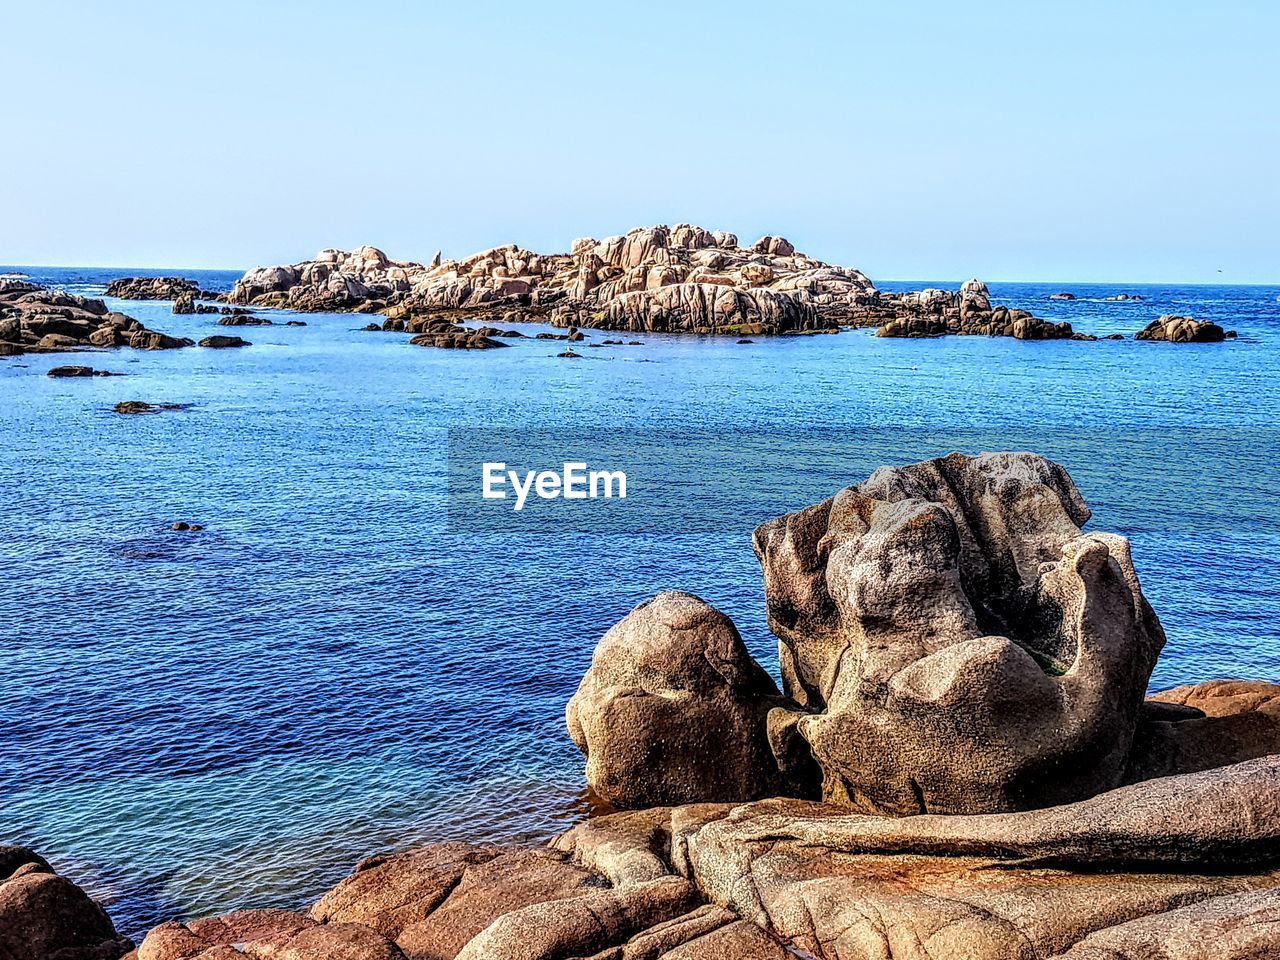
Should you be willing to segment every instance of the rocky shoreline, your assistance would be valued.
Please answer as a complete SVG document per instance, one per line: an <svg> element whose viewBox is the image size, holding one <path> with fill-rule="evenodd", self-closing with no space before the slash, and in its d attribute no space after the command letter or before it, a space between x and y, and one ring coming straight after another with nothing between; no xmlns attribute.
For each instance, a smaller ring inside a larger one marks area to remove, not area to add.
<svg viewBox="0 0 1280 960"><path fill-rule="evenodd" d="M565 716L570 734L583 752L590 791L618 811L592 817L543 847L452 842L371 858L308 909L253 910L157 926L132 953L101 910L29 849L0 848L0 955L13 960L152 960L256 958L378 960L693 960L701 958L856 960L1040 960L1253 960L1280 955L1280 685L1216 680L1146 697L1147 684L1166 638L1123 536L1082 530L1090 511L1063 467L1030 453L999 453L886 467L818 504L762 524L755 532L770 626L780 643L782 689L750 658L732 621L692 593L664 593L636 608L603 638Z"/></svg>
<svg viewBox="0 0 1280 960"><path fill-rule="evenodd" d="M568 254L541 254L512 245L493 248L456 261L436 255L429 264L393 260L375 247L321 251L313 261L247 270L227 295L203 291L195 281L176 276L116 278L107 286L107 297L147 301L171 300L174 314L215 314L223 326L269 326L275 322L254 312L258 308L382 314L364 329L410 333L414 346L487 351L523 335L504 327L529 321L564 328L566 340L583 340L583 330L728 336L742 343L755 336L828 334L873 327L880 338L926 338L957 335L1009 337L1022 340L1098 340L1065 321L1049 321L1025 310L992 304L987 286L974 278L956 290L880 291L861 271L816 260L797 251L787 239L769 235L744 248L734 234L681 224L638 228L616 237L576 240ZM0 279L0 357L95 348L170 349L194 345L194 341L150 330L131 317L110 311L103 301L47 289L14 277ZM1236 336L1216 323L1165 314L1132 335L1135 340L1175 343L1218 343ZM225 345L224 338L211 336L200 345ZM294 318L286 326L306 326Z"/></svg>
<svg viewBox="0 0 1280 960"><path fill-rule="evenodd" d="M767 236L744 248L735 234L685 224L636 228L618 236L575 240L569 253L541 254L509 243L456 261L437 254L428 264L393 260L371 245L350 252L327 248L312 260L249 270L225 299L245 306L387 314L414 333L465 334L459 323L502 324L540 322L564 328L735 336L833 333L842 329L873 328L883 337L935 337L949 334L1003 336L1026 340L1060 339L1095 340L1064 321L1048 321L1024 310L992 305L987 287L975 278L953 291L932 288L904 293L881 291L858 269L830 264L802 254L785 237ZM1194 342L1212 341L1211 323ZM1159 337L1174 342L1193 342L1181 337Z"/></svg>

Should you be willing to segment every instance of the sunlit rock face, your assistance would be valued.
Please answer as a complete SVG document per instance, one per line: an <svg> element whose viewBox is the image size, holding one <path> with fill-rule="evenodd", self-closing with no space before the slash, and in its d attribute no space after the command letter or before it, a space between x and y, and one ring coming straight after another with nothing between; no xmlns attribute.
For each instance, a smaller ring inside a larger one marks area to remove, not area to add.
<svg viewBox="0 0 1280 960"><path fill-rule="evenodd" d="M1089 797L1122 782L1150 675L1165 639L1158 619L1143 596L1125 538L1080 530L1091 514L1064 468L1031 453L997 453L968 457L957 454L904 467L882 467L867 480L821 503L759 526L754 543L763 567L770 627L779 638L784 691L800 705L795 725L821 770L823 798L861 811L887 814L996 812L1045 806Z"/></svg>
<svg viewBox="0 0 1280 960"><path fill-rule="evenodd" d="M767 739L767 715L780 699L773 680L749 655L732 621L695 595L669 591L641 604L610 630L597 646L592 665L567 708L568 730L586 758L587 779L597 797L618 807L638 807L718 799L749 800L781 791L780 775Z"/></svg>

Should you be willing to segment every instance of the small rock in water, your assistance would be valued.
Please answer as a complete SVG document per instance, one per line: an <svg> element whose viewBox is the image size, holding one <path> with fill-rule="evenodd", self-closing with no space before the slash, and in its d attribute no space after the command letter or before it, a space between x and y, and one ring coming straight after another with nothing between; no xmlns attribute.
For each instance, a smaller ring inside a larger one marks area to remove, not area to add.
<svg viewBox="0 0 1280 960"><path fill-rule="evenodd" d="M581 355L571 350L567 350L556 355L559 358L581 358Z"/></svg>
<svg viewBox="0 0 1280 960"><path fill-rule="evenodd" d="M291 320L286 322L286 327L305 327L308 325L307 322L298 320Z"/></svg>
<svg viewBox="0 0 1280 960"><path fill-rule="evenodd" d="M184 521L177 521L171 524L170 530L180 532L198 532L204 530L204 525L197 523L191 523Z"/></svg>
<svg viewBox="0 0 1280 960"><path fill-rule="evenodd" d="M1056 301L1068 301L1075 300L1076 298L1075 294L1068 292L1061 292L1050 295L1049 299Z"/></svg>
<svg viewBox="0 0 1280 960"><path fill-rule="evenodd" d="M94 377L122 376L124 374L108 371L99 371L91 367L72 365L64 365L55 367L49 370L47 376L57 378Z"/></svg>
<svg viewBox="0 0 1280 960"><path fill-rule="evenodd" d="M236 348L250 346L253 344L237 336L219 335L213 335L200 340L198 345L201 347L218 349L227 348Z"/></svg>
<svg viewBox="0 0 1280 960"><path fill-rule="evenodd" d="M189 409L190 404L176 403L170 403L152 404L148 402L136 400L118 402L114 407L114 412L121 414L149 414L164 411L172 411Z"/></svg>
<svg viewBox="0 0 1280 960"><path fill-rule="evenodd" d="M754 340L743 338L745 339L740 339L735 342L739 345L754 344Z"/></svg>
<svg viewBox="0 0 1280 960"><path fill-rule="evenodd" d="M186 531L190 530L190 526L187 522L179 521L173 523L170 529L174 531Z"/></svg>

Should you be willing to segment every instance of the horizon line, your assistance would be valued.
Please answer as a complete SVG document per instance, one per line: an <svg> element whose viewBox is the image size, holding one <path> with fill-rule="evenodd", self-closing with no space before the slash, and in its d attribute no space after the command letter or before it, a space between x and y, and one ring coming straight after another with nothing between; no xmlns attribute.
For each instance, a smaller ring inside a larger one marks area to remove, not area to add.
<svg viewBox="0 0 1280 960"><path fill-rule="evenodd" d="M1019 283L1034 284L1160 286L1190 285L1195 286L1241 286L1280 287L1280 279L1272 281L1233 281L1152 280L1095 280L1077 279L1069 280L1056 278L1016 279L988 278L976 276L981 282L1007 284ZM237 272L244 274L248 270L270 265L262 264L247 268L211 266L155 266L142 264L122 265L42 264L0 263L1 272L12 270L55 269L75 269L105 271L114 270ZM871 277L873 285L877 283L915 283L931 281L951 283L963 283L968 279L921 276L917 277L884 277L877 280Z"/></svg>

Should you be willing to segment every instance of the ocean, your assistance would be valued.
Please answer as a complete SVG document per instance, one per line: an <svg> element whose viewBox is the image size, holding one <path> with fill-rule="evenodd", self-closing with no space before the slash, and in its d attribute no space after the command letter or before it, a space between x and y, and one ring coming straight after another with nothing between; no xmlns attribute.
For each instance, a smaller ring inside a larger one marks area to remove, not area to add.
<svg viewBox="0 0 1280 960"><path fill-rule="evenodd" d="M304 907L367 855L439 839L545 839L586 814L581 759L564 729L563 709L607 628L659 589L694 591L733 617L752 652L777 676L751 534L757 523L828 496L879 463L1003 446L1037 449L1065 463L1094 509L1093 527L1129 535L1142 582L1170 637L1152 689L1218 677L1280 678L1280 443L1280 287L991 283L992 298L1100 335L1134 332L1164 312L1216 320L1240 334L1224 344L1030 342L972 337L886 341L869 330L738 344L729 339L642 335L643 345L579 349L582 360L561 360L562 342L517 339L510 349L476 352L413 348L403 334L365 332L359 314L300 314L307 325L217 329L215 316L171 316L169 303L111 302L154 329L195 338L226 331L252 340L252 348L0 358L0 602L6 612L0 669L0 841L29 844L107 905L119 928L136 937L158 921L254 906ZM571 521L538 528L469 523L451 500L449 444L494 436L547 453L607 434L660 448L669 440L694 462L682 485L652 485L646 509L614 527ZM116 276L177 273L225 291L237 272L0 267L94 297ZM87 362L128 376L64 381L43 374L64 362ZM127 418L110 410L122 399L191 404L184 410ZM884 290L957 285L956 280L882 283ZM207 527L195 536L169 532L178 519ZM1140 293L1142 301L1106 302L1118 292ZM1048 300L1066 288L1077 301Z"/></svg>

